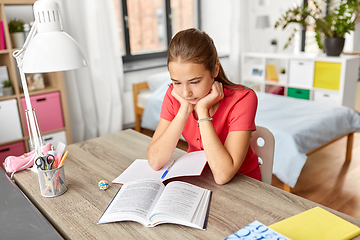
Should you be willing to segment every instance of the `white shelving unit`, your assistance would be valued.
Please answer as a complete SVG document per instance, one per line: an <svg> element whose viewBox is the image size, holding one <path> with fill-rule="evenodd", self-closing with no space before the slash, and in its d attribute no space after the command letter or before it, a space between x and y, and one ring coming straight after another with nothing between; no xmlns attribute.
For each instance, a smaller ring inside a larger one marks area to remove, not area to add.
<svg viewBox="0 0 360 240"><path fill-rule="evenodd" d="M356 91L356 86L359 75L360 57L352 55L343 55L339 57L327 57L326 55L310 54L303 53L297 54L256 53L244 53L242 56L241 83L249 87L256 88L263 92L272 92L282 87L284 96L294 97L299 98L328 103L339 106L355 107ZM275 65L276 74L278 78L277 81L268 79L267 65ZM281 69L285 69L285 74L281 74Z"/></svg>
<svg viewBox="0 0 360 240"><path fill-rule="evenodd" d="M12 53L17 49L13 47L11 42L6 13L7 6L10 6L16 12L17 7L28 6L32 6L36 0L0 0L0 20L3 24L4 30L5 49L0 50L0 66L6 66L10 80L14 90L14 94L7 96L0 96L0 164L2 167L2 163L7 156L18 156L31 150L31 146L27 143L29 139L26 120L24 116L25 109L21 103L24 96L18 75L16 63ZM30 97L32 102L32 106L36 109L40 127L44 140L50 142L56 146L57 142L60 141L66 144L71 144L72 140L71 136L70 121L68 110L64 81L62 72L52 72L50 73L42 73L45 85L44 89L30 91ZM48 118L56 111L58 117L55 121ZM54 126L54 122L61 122L61 127ZM23 15L19 14L17 18L21 19ZM56 93L56 100L52 97ZM55 106L54 102L58 103Z"/></svg>

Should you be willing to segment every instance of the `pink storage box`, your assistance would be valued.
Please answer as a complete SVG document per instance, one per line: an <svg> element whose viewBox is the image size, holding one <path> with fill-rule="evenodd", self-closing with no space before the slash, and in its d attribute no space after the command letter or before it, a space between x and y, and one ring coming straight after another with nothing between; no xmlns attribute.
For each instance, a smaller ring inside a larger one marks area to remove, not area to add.
<svg viewBox="0 0 360 240"><path fill-rule="evenodd" d="M2 146L0 146L0 158L1 168L3 168L4 170L3 163L8 156L20 156L24 154L25 152L24 140L20 142L16 142L16 143L9 144Z"/></svg>
<svg viewBox="0 0 360 240"><path fill-rule="evenodd" d="M60 92L53 92L49 93L31 96L30 99L33 109L35 109L41 132L43 133L60 129L64 127L64 123L63 119L61 103L60 98ZM25 112L26 108L25 98L21 98L22 113L26 122ZM28 129L25 134L28 136ZM27 123L25 128L27 129Z"/></svg>

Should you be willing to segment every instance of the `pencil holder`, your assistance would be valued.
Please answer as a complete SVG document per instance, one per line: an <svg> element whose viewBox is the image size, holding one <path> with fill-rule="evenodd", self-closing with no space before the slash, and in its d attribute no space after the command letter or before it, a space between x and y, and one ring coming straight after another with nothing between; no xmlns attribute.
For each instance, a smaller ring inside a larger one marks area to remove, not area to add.
<svg viewBox="0 0 360 240"><path fill-rule="evenodd" d="M55 169L49 170L43 170L39 168L38 169L38 174L41 193L42 197L55 197L60 195L64 193L67 189L65 183L65 177L64 166Z"/></svg>

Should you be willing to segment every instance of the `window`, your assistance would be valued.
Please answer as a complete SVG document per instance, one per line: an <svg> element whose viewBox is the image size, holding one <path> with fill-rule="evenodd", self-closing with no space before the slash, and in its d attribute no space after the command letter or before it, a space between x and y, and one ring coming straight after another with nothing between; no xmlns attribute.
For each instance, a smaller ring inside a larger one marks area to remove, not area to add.
<svg viewBox="0 0 360 240"><path fill-rule="evenodd" d="M309 52L318 53L321 51L318 46L315 36L315 32L314 28L311 24L306 26L305 30L304 32L303 30L301 34L305 33L305 37L301 37L301 51ZM303 0L303 6L307 4L308 4L308 7L313 11L317 9L314 5L314 1L316 1L316 2L322 11L322 12L326 13L326 3L321 1L311 0Z"/></svg>
<svg viewBox="0 0 360 240"><path fill-rule="evenodd" d="M321 51L318 46L315 36L315 31L313 26L312 25L308 25L307 27L306 25L305 44L305 52L309 52L318 53ZM315 10L316 8L314 5L314 0L309 0L307 1L309 9ZM326 8L325 10L326 4L323 2L317 1L317 3L320 8L324 12L326 12Z"/></svg>
<svg viewBox="0 0 360 240"><path fill-rule="evenodd" d="M167 52L167 48L172 36L180 30L192 27L199 28L198 19L200 14L198 12L198 0L114 0L117 11L118 30L120 37L122 54L124 62L128 62L166 56Z"/></svg>

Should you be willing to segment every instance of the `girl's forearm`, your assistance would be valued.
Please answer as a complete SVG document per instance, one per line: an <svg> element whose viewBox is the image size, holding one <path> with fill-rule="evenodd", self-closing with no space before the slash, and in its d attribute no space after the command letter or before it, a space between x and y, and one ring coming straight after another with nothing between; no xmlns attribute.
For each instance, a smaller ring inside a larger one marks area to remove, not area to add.
<svg viewBox="0 0 360 240"><path fill-rule="evenodd" d="M150 166L155 170L161 169L170 159L176 147L181 135L186 122L188 116L184 115L180 110L175 117L166 128L164 131L159 133L155 132L153 139L148 148L148 152L147 153Z"/></svg>
<svg viewBox="0 0 360 240"><path fill-rule="evenodd" d="M211 121L204 121L199 123L200 130L203 146L209 166L213 174L215 182L219 184L224 184L230 181L236 173L240 166L240 165L235 163L232 157L220 140Z"/></svg>

